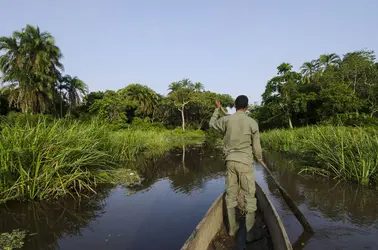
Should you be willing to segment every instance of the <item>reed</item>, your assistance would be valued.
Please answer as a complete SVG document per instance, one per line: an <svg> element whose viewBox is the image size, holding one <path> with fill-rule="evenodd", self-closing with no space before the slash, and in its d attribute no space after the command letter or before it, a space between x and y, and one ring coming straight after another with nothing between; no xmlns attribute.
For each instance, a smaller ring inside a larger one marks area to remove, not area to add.
<svg viewBox="0 0 378 250"><path fill-rule="evenodd" d="M181 142L193 137L198 140L205 136L200 132L190 131L184 135L163 129L147 131L140 131L132 129L114 131L106 125L95 121L87 123L65 120L57 120L51 121L42 117L32 123L25 122L19 123L1 123L0 132L0 202L15 199L45 200L68 195L79 197L88 191L95 192L95 187L100 183L107 183L114 182L121 168L128 171L138 155L144 154L148 156L162 154ZM131 184L139 179L136 172L130 172L130 178L123 178L122 182Z"/></svg>
<svg viewBox="0 0 378 250"><path fill-rule="evenodd" d="M291 130L276 130L263 133L262 138L263 147L270 150L287 153L299 157L304 160L309 167L304 167L299 173L308 172L348 180L353 180L365 185L374 182L378 179L378 155L376 150L378 147L378 131L374 128L326 126L325 126L308 127Z"/></svg>

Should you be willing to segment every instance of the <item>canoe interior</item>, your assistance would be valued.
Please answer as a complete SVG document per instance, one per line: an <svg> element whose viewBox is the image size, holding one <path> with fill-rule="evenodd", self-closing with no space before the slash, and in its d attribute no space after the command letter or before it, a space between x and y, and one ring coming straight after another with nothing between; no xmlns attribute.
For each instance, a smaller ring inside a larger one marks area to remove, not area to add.
<svg viewBox="0 0 378 250"><path fill-rule="evenodd" d="M225 194L223 193L215 200L201 221L194 230L181 249L182 250L204 250L209 249L210 243L214 243L213 241L219 239L220 235L227 235L223 232L227 230L227 220L225 202ZM270 245L269 249L278 250L292 250L292 246L289 240L280 218L271 202L259 185L256 182L256 195L258 207L256 222L261 218L269 231ZM241 235L244 228L242 224L242 229L237 233Z"/></svg>

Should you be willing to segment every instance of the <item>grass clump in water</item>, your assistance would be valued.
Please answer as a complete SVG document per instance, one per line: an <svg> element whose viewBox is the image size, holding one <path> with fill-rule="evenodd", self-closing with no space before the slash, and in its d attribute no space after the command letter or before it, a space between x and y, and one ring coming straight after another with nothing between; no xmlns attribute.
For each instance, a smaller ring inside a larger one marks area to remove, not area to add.
<svg viewBox="0 0 378 250"><path fill-rule="evenodd" d="M300 172L310 172L328 176L332 175L338 178L356 181L364 185L378 180L378 156L377 152L378 144L378 131L374 128L360 128L327 126L321 126L319 127L308 127L291 130L277 130L266 132L262 134L262 142L264 147L270 150L288 153L300 157L312 166L305 168Z"/></svg>
<svg viewBox="0 0 378 250"><path fill-rule="evenodd" d="M0 197L3 201L16 198L39 199L55 198L65 194L79 193L84 190L92 190L96 183L102 179L97 173L114 165L108 152L104 151L106 138L106 128L93 123L83 125L77 122L71 122L60 120L51 123L41 118L36 125L24 124L3 125L0 132L0 160L1 184Z"/></svg>
<svg viewBox="0 0 378 250"><path fill-rule="evenodd" d="M155 155L162 154L181 142L193 138L198 141L205 135L196 131L184 133L162 129L143 131L132 129L114 131L108 125L97 122L85 123L63 120L48 120L42 117L32 123L24 122L9 123L3 122L0 126L0 202L15 199L43 200L60 197L64 195L79 196L88 191L95 192L95 187L101 183L112 183L118 180L125 184L132 184L139 181L139 175L135 172L131 173L126 167L140 154Z"/></svg>

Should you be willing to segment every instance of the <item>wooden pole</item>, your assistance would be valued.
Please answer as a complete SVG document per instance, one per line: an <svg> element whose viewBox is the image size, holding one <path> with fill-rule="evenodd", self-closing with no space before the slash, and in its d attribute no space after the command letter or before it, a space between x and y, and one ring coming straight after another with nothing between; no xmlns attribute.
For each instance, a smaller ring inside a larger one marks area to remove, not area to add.
<svg viewBox="0 0 378 250"><path fill-rule="evenodd" d="M273 175L264 162L259 161L259 162L265 169L273 180L275 184L278 188L285 201L296 217L302 225L305 230L306 231L312 233L314 232L312 228L309 223L305 217L302 213L289 195L283 188L282 186L278 184Z"/></svg>

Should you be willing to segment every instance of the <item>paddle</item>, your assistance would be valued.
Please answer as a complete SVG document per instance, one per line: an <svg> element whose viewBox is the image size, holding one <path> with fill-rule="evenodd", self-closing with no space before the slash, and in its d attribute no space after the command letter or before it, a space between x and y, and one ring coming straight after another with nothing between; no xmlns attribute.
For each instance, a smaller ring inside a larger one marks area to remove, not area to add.
<svg viewBox="0 0 378 250"><path fill-rule="evenodd" d="M314 232L307 220L301 212L297 206L289 195L283 188L282 186L278 184L274 177L272 173L265 164L264 162L260 161L259 162L265 169L273 180L275 184L278 188L285 201L296 217L302 225L306 231L312 233Z"/></svg>

